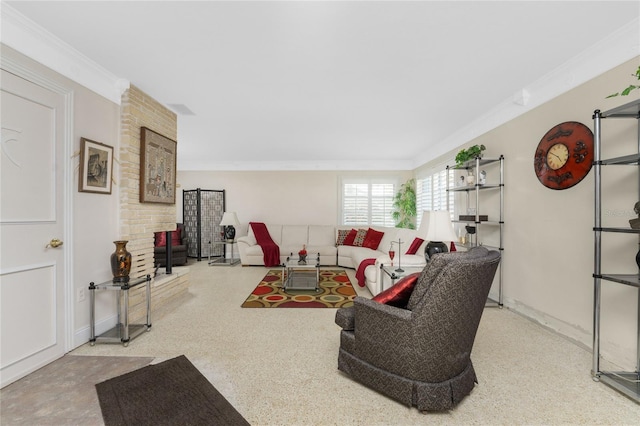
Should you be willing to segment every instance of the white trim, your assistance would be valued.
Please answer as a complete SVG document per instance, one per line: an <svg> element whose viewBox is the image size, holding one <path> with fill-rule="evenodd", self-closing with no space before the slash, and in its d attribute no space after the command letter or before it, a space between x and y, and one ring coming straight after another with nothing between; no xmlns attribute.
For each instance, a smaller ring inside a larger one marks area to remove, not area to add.
<svg viewBox="0 0 640 426"><path fill-rule="evenodd" d="M119 105L122 93L129 86L129 82L116 76L78 51L4 2L0 10L0 17L2 24L2 43L39 62L66 77L84 86L102 96Z"/></svg>
<svg viewBox="0 0 640 426"><path fill-rule="evenodd" d="M410 160L360 160L356 161L350 160L344 161L340 160L328 161L243 161L209 162L198 159L188 160L180 159L180 152L178 155L178 171L208 171L212 170L219 171L411 171L413 168ZM335 157L339 157L338 153Z"/></svg>

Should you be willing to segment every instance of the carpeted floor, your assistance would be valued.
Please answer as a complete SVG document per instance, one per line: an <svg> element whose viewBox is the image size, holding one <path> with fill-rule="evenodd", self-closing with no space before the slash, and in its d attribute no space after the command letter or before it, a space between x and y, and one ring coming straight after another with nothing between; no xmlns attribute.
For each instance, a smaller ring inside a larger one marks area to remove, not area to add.
<svg viewBox="0 0 640 426"><path fill-rule="evenodd" d="M321 269L319 275L319 290L289 290L285 292L282 288L282 269L271 269L265 276L242 305L243 308L261 308L265 307L272 308L276 307L283 308L335 308L352 306L356 293L345 271L339 270ZM315 272L313 272L313 278L315 283Z"/></svg>
<svg viewBox="0 0 640 426"><path fill-rule="evenodd" d="M193 365L186 356L182 355L157 364L150 365L97 384L96 389L106 426L133 425L147 426L174 425L240 425L245 426L249 424L242 416Z"/></svg>
<svg viewBox="0 0 640 426"><path fill-rule="evenodd" d="M206 262L192 262L190 266L192 279L188 295L166 313L154 312L152 330L131 342L129 346L102 344L81 346L65 357L104 356L110 359L132 357L155 357L158 362L184 354L230 403L254 426L287 425L395 425L636 425L640 416L640 406L604 384L595 382L590 378L591 352L507 309L485 308L471 357L480 383L452 412L422 414L355 382L336 369L340 329L334 322L336 309L244 309L239 307L269 270L259 267L209 267ZM135 368L116 373L121 363L104 362L103 378L93 381L85 397L54 368L64 358L47 367L48 375L35 373L0 390L1 425L103 425L94 384ZM355 286L358 296L371 297L365 289ZM30 392L21 385L27 381L36 392ZM351 282L355 282L355 271L347 270ZM607 369L620 370L619 366L606 365ZM12 411L21 421L7 415ZM16 399L13 395L19 392L24 396Z"/></svg>

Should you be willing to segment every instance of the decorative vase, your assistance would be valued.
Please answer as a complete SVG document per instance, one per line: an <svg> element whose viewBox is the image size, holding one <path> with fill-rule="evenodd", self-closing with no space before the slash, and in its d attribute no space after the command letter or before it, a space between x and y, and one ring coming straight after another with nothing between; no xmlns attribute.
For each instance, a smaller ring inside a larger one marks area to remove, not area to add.
<svg viewBox="0 0 640 426"><path fill-rule="evenodd" d="M111 256L111 266L113 277L113 282L128 282L131 265L131 261L132 257L131 253L126 250L126 245L129 241L114 241L116 248L115 252Z"/></svg>
<svg viewBox="0 0 640 426"><path fill-rule="evenodd" d="M640 249L636 255L636 262L639 268L640 268Z"/></svg>

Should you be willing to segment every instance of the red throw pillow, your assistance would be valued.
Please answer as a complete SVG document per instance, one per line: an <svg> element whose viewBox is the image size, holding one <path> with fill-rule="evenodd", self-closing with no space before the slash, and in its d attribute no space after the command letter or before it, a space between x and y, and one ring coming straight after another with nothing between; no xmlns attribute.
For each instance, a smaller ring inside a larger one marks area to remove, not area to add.
<svg viewBox="0 0 640 426"><path fill-rule="evenodd" d="M172 246L176 246L181 244L181 228L177 228L176 230L171 232L171 242Z"/></svg>
<svg viewBox="0 0 640 426"><path fill-rule="evenodd" d="M354 241L357 234L357 231L354 229L352 229L348 234L345 239L343 243L343 244L348 246L352 246L354 245Z"/></svg>
<svg viewBox="0 0 640 426"><path fill-rule="evenodd" d="M421 272L416 272L404 277L394 285L386 290L373 297L372 300L376 301L382 304L385 304L401 308L405 308L416 284Z"/></svg>
<svg viewBox="0 0 640 426"><path fill-rule="evenodd" d="M161 247L166 246L166 234L163 230L162 232L156 232L155 235L155 246L157 247Z"/></svg>
<svg viewBox="0 0 640 426"><path fill-rule="evenodd" d="M414 255L422 244L423 244L424 240L416 237L409 248L406 253L408 255Z"/></svg>
<svg viewBox="0 0 640 426"><path fill-rule="evenodd" d="M166 231L155 232L155 247L162 247L166 246ZM171 242L172 246L176 246L181 244L181 239L180 237L181 233L181 229L179 228L175 231L171 231Z"/></svg>
<svg viewBox="0 0 640 426"><path fill-rule="evenodd" d="M368 228L367 232L364 240L362 246L375 250L377 249L384 235L384 232L377 231L371 228Z"/></svg>

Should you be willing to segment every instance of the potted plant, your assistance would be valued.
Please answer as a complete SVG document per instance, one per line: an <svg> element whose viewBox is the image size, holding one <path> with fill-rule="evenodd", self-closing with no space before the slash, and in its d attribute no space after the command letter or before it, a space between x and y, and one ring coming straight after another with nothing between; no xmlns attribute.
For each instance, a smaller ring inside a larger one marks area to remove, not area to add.
<svg viewBox="0 0 640 426"><path fill-rule="evenodd" d="M477 144L465 149L459 151L455 158L456 164L458 166L464 165L467 161L475 159L477 157L482 157L482 152L487 148L483 145L477 145Z"/></svg>
<svg viewBox="0 0 640 426"><path fill-rule="evenodd" d="M396 223L396 227L401 228L415 229L415 220L417 212L416 205L415 179L409 179L406 183L402 184L399 190L394 197L392 217Z"/></svg>
<svg viewBox="0 0 640 426"><path fill-rule="evenodd" d="M635 90L640 88L640 86L636 85L630 85L621 92L616 92L606 97L608 98L615 97L620 95L621 96L625 96L629 95L631 91ZM634 75L633 73L632 76L635 76L639 81L640 79L640 66L639 66Z"/></svg>

